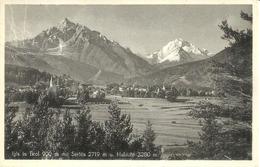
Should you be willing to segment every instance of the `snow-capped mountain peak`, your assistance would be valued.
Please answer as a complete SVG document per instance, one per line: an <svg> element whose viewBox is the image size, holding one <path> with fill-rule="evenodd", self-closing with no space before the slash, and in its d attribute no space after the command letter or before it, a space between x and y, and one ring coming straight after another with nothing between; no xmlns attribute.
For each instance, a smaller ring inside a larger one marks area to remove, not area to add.
<svg viewBox="0 0 260 167"><path fill-rule="evenodd" d="M184 61L186 62L190 61L203 59L208 57L209 56L209 52L205 49L201 49L197 47L191 43L182 39L183 38L178 38L174 40L169 42L158 51L153 52L153 53L146 58L151 59L153 64L166 62L173 62L171 61L178 62Z"/></svg>

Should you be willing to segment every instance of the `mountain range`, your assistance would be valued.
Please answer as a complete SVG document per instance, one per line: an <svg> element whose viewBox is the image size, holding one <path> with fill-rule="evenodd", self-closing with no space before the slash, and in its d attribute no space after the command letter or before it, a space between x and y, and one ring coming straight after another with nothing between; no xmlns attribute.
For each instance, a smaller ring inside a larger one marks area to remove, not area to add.
<svg viewBox="0 0 260 167"><path fill-rule="evenodd" d="M136 55L128 48L123 47L118 43L109 39L97 31L91 30L87 27L73 22L66 18L56 25L41 32L33 38L19 41L6 42L5 47L5 64L32 68L58 75L67 74L77 81L98 84L105 84L115 82L119 83L126 82L131 84L136 83L142 85L146 85L168 83L173 83L176 85L191 87L211 87L212 79L208 71L212 65L212 61L223 61L227 55L231 54L229 48L225 49L219 53L213 55L206 50L197 47L191 43L180 38L170 41L160 49L145 57Z"/></svg>

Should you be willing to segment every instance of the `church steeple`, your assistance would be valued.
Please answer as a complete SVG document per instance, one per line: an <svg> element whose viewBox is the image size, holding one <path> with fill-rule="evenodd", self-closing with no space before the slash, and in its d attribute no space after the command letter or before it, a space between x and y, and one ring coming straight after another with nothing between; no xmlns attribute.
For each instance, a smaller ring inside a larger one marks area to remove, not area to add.
<svg viewBox="0 0 260 167"><path fill-rule="evenodd" d="M51 75L50 83L49 87L48 92L49 95L53 95L56 96L57 94L57 90L56 86L53 82L53 79Z"/></svg>
<svg viewBox="0 0 260 167"><path fill-rule="evenodd" d="M164 83L163 86L162 90L165 91L166 89Z"/></svg>
<svg viewBox="0 0 260 167"><path fill-rule="evenodd" d="M50 88L53 87L52 75L50 81L50 87L49 85Z"/></svg>

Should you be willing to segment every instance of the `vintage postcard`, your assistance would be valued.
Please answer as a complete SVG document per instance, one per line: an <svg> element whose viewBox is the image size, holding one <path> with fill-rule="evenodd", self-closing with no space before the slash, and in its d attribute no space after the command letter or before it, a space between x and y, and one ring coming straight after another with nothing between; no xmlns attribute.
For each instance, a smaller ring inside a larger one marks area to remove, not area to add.
<svg viewBox="0 0 260 167"><path fill-rule="evenodd" d="M118 1L105 2L75 1L66 2L44 1L1 1L1 34L2 94L2 121L1 157L0 166L26 166L30 165L71 166L72 164L98 166L221 166L257 166L258 146L258 118L256 101L258 97L255 91L256 81L253 76L256 58L257 12L257 1L227 1L212 3L189 1L185 3L169 1L153 1L149 2L131 1L122 2Z"/></svg>

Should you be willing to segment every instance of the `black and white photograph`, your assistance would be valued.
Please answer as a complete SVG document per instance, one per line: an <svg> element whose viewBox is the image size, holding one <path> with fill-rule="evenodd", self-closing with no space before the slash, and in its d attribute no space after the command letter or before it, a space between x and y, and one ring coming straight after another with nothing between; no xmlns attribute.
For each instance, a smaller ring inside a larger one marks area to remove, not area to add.
<svg viewBox="0 0 260 167"><path fill-rule="evenodd" d="M169 160L252 160L253 154L253 80L253 4L152 4L111 4L4 4L4 10L4 55L4 108L4 160L11 160Z"/></svg>

